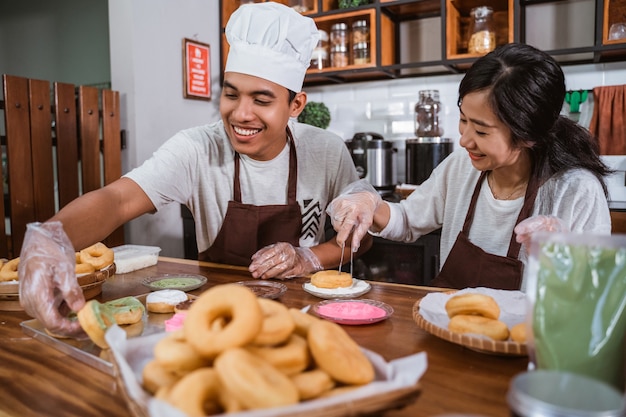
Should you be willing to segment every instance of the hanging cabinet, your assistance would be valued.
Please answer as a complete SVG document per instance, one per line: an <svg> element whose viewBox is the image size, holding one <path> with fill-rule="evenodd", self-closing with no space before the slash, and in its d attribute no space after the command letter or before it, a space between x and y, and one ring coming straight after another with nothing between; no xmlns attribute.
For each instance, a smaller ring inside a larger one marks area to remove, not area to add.
<svg viewBox="0 0 626 417"><path fill-rule="evenodd" d="M341 68L327 67L321 70L309 68L305 80L305 85L315 85L457 73L465 71L479 55L468 53L468 29L471 9L478 6L489 6L493 9L496 32L496 43L500 45L514 41L533 44L551 54L563 65L617 61L626 61L626 39L608 40L609 26L617 22L626 22L626 0L370 0L370 4L344 9L338 9L338 0L311 0L312 8L303 14L312 17L319 28L329 33L333 23L344 22L350 27L355 20L367 20L370 28L370 63L357 65L351 64ZM230 15L240 6L241 0L220 0L222 42L221 55L222 69L229 49L223 32ZM568 15L572 10L589 18L586 24L578 27L567 21ZM541 19L555 19L557 24L540 25ZM543 43L549 39L563 40L563 44ZM279 0L284 4L289 4L289 0ZM529 29L537 26L538 22L541 29Z"/></svg>

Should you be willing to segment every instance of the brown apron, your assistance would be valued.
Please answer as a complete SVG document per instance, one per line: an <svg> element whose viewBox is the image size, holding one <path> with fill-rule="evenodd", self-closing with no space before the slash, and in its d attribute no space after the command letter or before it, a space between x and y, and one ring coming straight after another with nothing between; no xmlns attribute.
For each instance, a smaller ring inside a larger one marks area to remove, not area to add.
<svg viewBox="0 0 626 417"><path fill-rule="evenodd" d="M294 141L289 128L286 129L290 147L288 190L288 205L272 205L258 206L241 203L241 190L239 178L240 162L239 154L235 153L234 195L233 200L229 201L227 211L221 228L212 246L198 256L200 260L243 266L248 266L254 253L267 245L279 242L287 242L294 246L299 246L299 241L302 225L302 220L300 207L296 199L297 181L297 158Z"/></svg>
<svg viewBox="0 0 626 417"><path fill-rule="evenodd" d="M507 256L500 256L489 253L470 242L468 237L474 214L475 208L483 181L487 173L483 172L480 177L474 191L464 224L450 253L441 271L430 284L433 286L459 289L477 287L486 287L509 290L516 290L520 288L522 277L522 262L517 258L522 245L516 241L516 233L512 233ZM538 188L537 183L531 182L527 188L524 203L517 220L516 224L529 217L532 212Z"/></svg>

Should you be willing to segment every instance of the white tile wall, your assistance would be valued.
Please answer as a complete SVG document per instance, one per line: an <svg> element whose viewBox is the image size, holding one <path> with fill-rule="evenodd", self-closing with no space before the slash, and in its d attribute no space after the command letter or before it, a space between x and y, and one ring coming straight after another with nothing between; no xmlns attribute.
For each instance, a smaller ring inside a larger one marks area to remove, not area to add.
<svg viewBox="0 0 626 417"><path fill-rule="evenodd" d="M309 101L323 101L331 110L331 121L329 129L346 140L351 139L355 132L372 131L380 133L388 140L393 141L398 149L398 180L403 183L405 176L404 140L414 137L413 119L414 107L421 89L438 89L443 109L440 116L444 129L444 136L452 138L456 148L458 144L458 126L457 89L463 74L446 75L355 83L339 84L306 88ZM563 68L566 75L566 85L569 90L590 89L597 86L618 85L626 83L626 62L569 66ZM626 189L622 172L621 180L614 176L610 181L611 194L614 200L626 201ZM626 157L610 157L611 164L618 164L626 171Z"/></svg>

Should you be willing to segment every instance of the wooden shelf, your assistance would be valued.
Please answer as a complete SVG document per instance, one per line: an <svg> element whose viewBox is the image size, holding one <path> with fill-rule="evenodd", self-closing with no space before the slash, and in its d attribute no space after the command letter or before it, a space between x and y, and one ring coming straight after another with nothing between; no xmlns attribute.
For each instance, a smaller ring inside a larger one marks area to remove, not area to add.
<svg viewBox="0 0 626 417"><path fill-rule="evenodd" d="M334 23L344 21L350 27L353 20L368 19L370 26L370 63L339 68L308 69L304 85L318 85L456 73L465 72L480 55L467 53L468 27L471 8L479 6L490 6L494 11L494 25L496 29L496 46L512 42L525 42L525 21L526 7L542 4L557 4L567 6L568 0L370 0L369 4L347 9L338 9L337 0L313 0L313 9L303 14L312 17L320 29L330 32L330 26ZM608 29L613 22L626 21L626 0L595 0L596 16L589 16L589 24L598 27L595 40L589 45L555 49L550 51L562 65L619 61L626 61L626 40L608 40ZM436 59L412 56L408 61L401 58L400 51L412 42L403 34L400 26L417 22L423 19L438 19L441 23L441 55ZM239 6L240 0L221 0L222 69L228 52L228 48L223 31L229 17ZM284 4L289 5L289 0L278 0Z"/></svg>

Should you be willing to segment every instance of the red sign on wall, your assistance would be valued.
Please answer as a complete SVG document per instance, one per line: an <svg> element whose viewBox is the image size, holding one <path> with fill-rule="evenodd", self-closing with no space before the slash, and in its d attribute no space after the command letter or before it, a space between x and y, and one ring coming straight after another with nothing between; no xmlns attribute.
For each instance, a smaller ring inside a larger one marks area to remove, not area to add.
<svg viewBox="0 0 626 417"><path fill-rule="evenodd" d="M210 45L188 39L183 39L184 59L184 97L194 99L211 100L210 64Z"/></svg>

